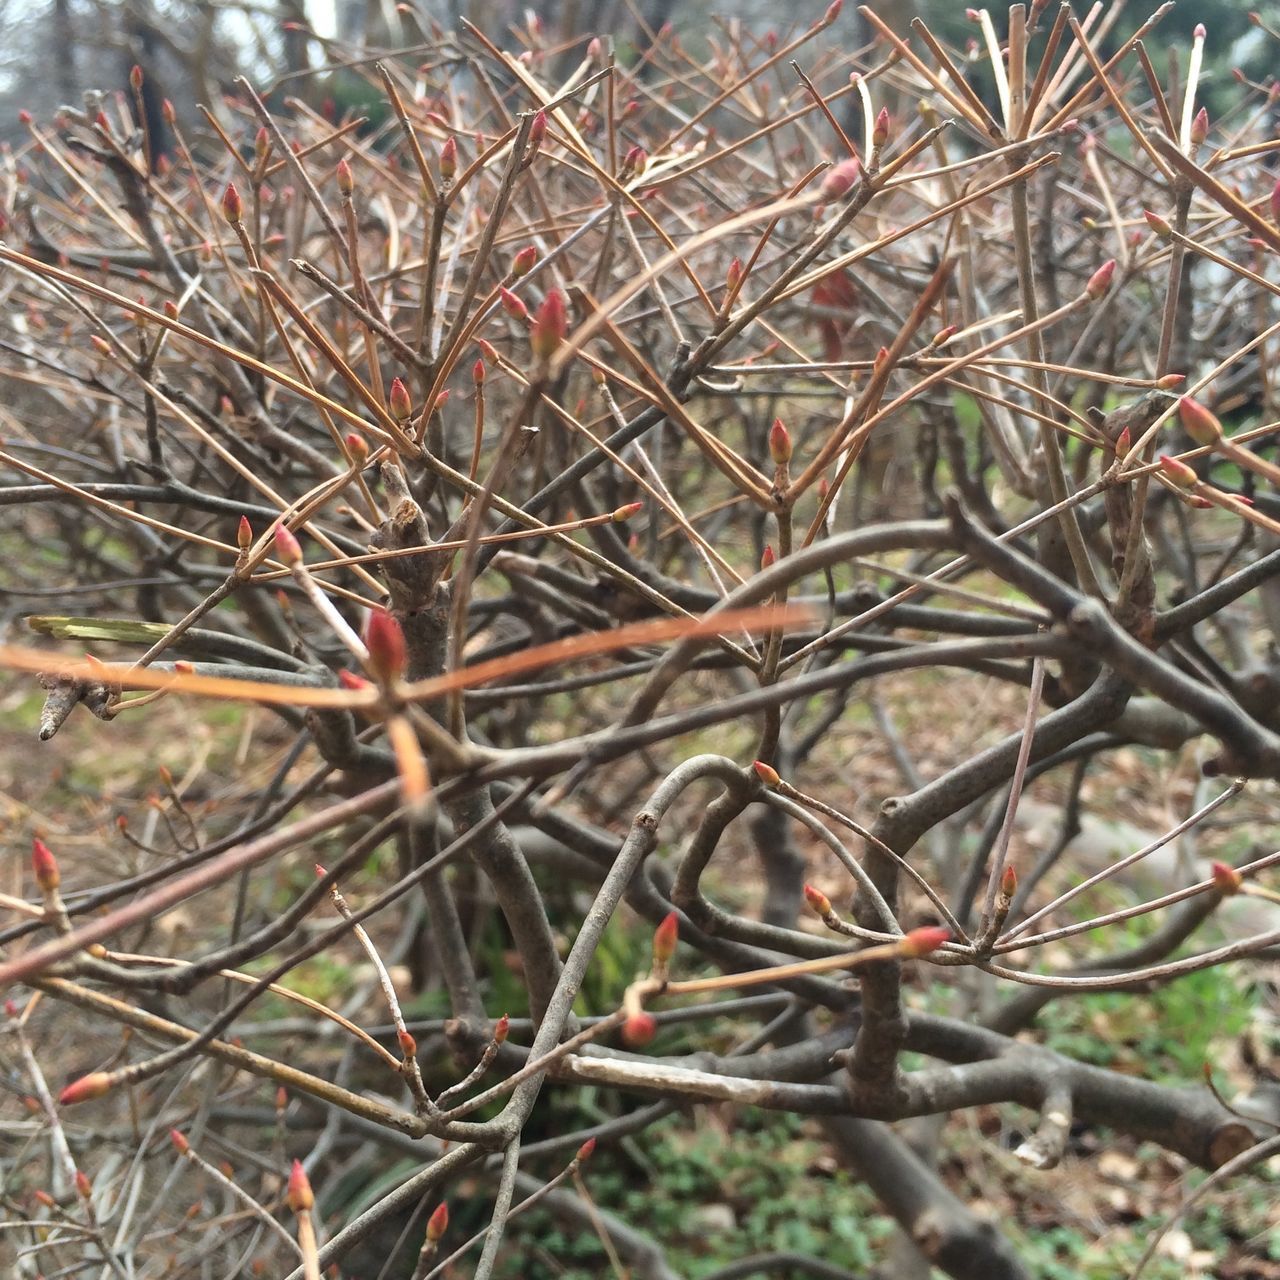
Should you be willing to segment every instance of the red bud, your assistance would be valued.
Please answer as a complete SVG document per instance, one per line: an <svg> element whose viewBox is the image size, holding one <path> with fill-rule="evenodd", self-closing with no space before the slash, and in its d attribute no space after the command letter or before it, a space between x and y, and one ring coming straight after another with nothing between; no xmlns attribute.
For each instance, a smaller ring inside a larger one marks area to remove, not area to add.
<svg viewBox="0 0 1280 1280"><path fill-rule="evenodd" d="M295 1159L292 1164L287 1187L286 1200L290 1208L295 1214L310 1210L314 1204L314 1195L307 1175L301 1162Z"/></svg>
<svg viewBox="0 0 1280 1280"><path fill-rule="evenodd" d="M1007 865L1003 872L1000 887L1000 892L1005 898L1010 899L1015 895L1017 888L1017 876L1013 865Z"/></svg>
<svg viewBox="0 0 1280 1280"><path fill-rule="evenodd" d="M345 157L340 159L336 167L336 180L340 193L345 197L351 196L354 189L354 181L352 171Z"/></svg>
<svg viewBox="0 0 1280 1280"><path fill-rule="evenodd" d="M403 1056L406 1060L413 1059L417 1053L417 1043L413 1035L406 1029L399 1029L397 1033L397 1041Z"/></svg>
<svg viewBox="0 0 1280 1280"><path fill-rule="evenodd" d="M409 418L412 412L412 402L408 391L402 379L398 376L393 379L388 395L387 403L389 412L398 422L402 422Z"/></svg>
<svg viewBox="0 0 1280 1280"><path fill-rule="evenodd" d="M878 147L882 146L888 141L890 126L890 118L887 108L882 107L875 119L873 127L872 138L873 145Z"/></svg>
<svg viewBox="0 0 1280 1280"><path fill-rule="evenodd" d="M38 838L32 838L32 865L37 884L43 892L48 893L58 889L60 882L60 871L55 857L44 842Z"/></svg>
<svg viewBox="0 0 1280 1280"><path fill-rule="evenodd" d="M1198 146L1204 142L1209 131L1209 119L1205 108L1201 107L1192 121L1190 132L1190 139L1193 145Z"/></svg>
<svg viewBox="0 0 1280 1280"><path fill-rule="evenodd" d="M1151 230L1162 239L1168 239L1172 233L1171 224L1163 217L1150 210L1144 210L1144 216Z"/></svg>
<svg viewBox="0 0 1280 1280"><path fill-rule="evenodd" d="M101 1097L112 1089L114 1081L108 1072L93 1072L70 1083L62 1089L58 1100L60 1105L66 1106Z"/></svg>
<svg viewBox="0 0 1280 1280"><path fill-rule="evenodd" d="M381 683L388 684L399 678L404 672L407 659L404 634L399 621L385 609L377 608L370 612L365 631L364 640L369 652L369 669Z"/></svg>
<svg viewBox="0 0 1280 1280"><path fill-rule="evenodd" d="M446 183L451 182L457 171L457 145L456 138L451 135L444 141L439 154L439 169L441 177Z"/></svg>
<svg viewBox="0 0 1280 1280"><path fill-rule="evenodd" d="M678 915L673 911L666 915L655 931L653 939L653 955L655 962L661 965L668 963L674 955L678 940Z"/></svg>
<svg viewBox="0 0 1280 1280"><path fill-rule="evenodd" d="M140 92L143 85L143 72L141 68L138 64L134 64L131 68L129 75L130 86L135 93Z"/></svg>
<svg viewBox="0 0 1280 1280"><path fill-rule="evenodd" d="M910 930L901 941L900 947L903 957L916 958L929 955L951 939L951 931L945 928L932 926L928 926Z"/></svg>
<svg viewBox="0 0 1280 1280"><path fill-rule="evenodd" d="M754 770L762 783L766 786L775 787L779 785L781 781L780 774L767 762L756 760L753 765Z"/></svg>
<svg viewBox="0 0 1280 1280"><path fill-rule="evenodd" d="M634 1047L639 1047L647 1044L653 1040L657 1031L656 1019L648 1013L641 1012L628 1016L622 1027L622 1038L627 1045Z"/></svg>
<svg viewBox="0 0 1280 1280"><path fill-rule="evenodd" d="M186 1155L190 1149L189 1142L183 1133L175 1128L170 1130L169 1134L170 1140L179 1155Z"/></svg>
<svg viewBox="0 0 1280 1280"><path fill-rule="evenodd" d="M828 915L832 914L832 906L828 897L814 886L806 883L803 888L803 892L806 902L812 911L820 917L825 919Z"/></svg>
<svg viewBox="0 0 1280 1280"><path fill-rule="evenodd" d="M247 550L253 540L252 528L246 516L242 515L237 526L237 546L242 550Z"/></svg>
<svg viewBox="0 0 1280 1280"><path fill-rule="evenodd" d="M338 680L341 687L350 691L362 692L373 687L370 682L344 668L338 671Z"/></svg>
<svg viewBox="0 0 1280 1280"><path fill-rule="evenodd" d="M499 1045L504 1044L509 1034L510 1021L507 1014L504 1014L496 1021L493 1033L493 1040L495 1044Z"/></svg>
<svg viewBox="0 0 1280 1280"><path fill-rule="evenodd" d="M222 198L221 207L225 220L231 225L237 225L242 221L243 205L242 199L234 183L228 182Z"/></svg>
<svg viewBox="0 0 1280 1280"><path fill-rule="evenodd" d="M1220 861L1214 861L1211 867L1212 877L1215 887L1225 896L1233 896L1239 892L1244 882L1244 878L1239 871Z"/></svg>
<svg viewBox="0 0 1280 1280"><path fill-rule="evenodd" d="M576 1162L580 1164L585 1162L590 1159L596 1146L596 1139L593 1137L586 1140L578 1149L574 1158Z"/></svg>
<svg viewBox="0 0 1280 1280"><path fill-rule="evenodd" d="M434 1244L443 1237L448 1227L449 1219L449 1213L446 1201L440 1203L432 1213L428 1221L426 1232L426 1239Z"/></svg>

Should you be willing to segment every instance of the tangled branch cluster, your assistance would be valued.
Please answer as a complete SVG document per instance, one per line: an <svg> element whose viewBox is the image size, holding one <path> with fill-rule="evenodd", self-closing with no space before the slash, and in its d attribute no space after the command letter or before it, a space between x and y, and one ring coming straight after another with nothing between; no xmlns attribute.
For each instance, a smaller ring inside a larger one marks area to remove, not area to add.
<svg viewBox="0 0 1280 1280"><path fill-rule="evenodd" d="M1040 4L1012 9L1003 36L983 10L978 56L947 51L921 23L906 39L864 10L875 40L854 53L821 44L839 4L793 38L718 37L694 53L665 30L625 67L599 39L510 55L473 28L439 42L421 66L355 60L370 117L335 121L240 83L236 100L161 139L135 125L141 84L40 122L3 172L3 269L5 588L25 613L51 593L68 612L27 619L54 647L16 640L0 657L44 686L43 740L83 708L165 757L171 716L260 707L238 779L202 808L199 781L163 772L162 821L102 823L93 861L68 861L46 829L35 840L35 891L2 899L6 1032L39 1160L5 1174L24 1263L47 1273L86 1257L121 1275L228 1274L255 1258L273 1275L314 1275L420 1209L387 1275L490 1274L533 1203L596 1232L635 1275L670 1276L661 1245L561 1188L591 1153L689 1104L723 1102L813 1115L931 1261L953 1276L1025 1274L1007 1241L967 1209L885 1123L1008 1102L1034 1113L1021 1158L1051 1167L1080 1124L1156 1142L1194 1165L1234 1172L1274 1148L1210 1088L1173 1089L1083 1064L1020 1036L1049 1002L1095 991L1143 992L1280 944L1276 924L1201 937L1226 897L1261 894L1279 853L1261 847L1147 895L1127 868L1223 817L1265 818L1280 770L1274 386L1279 201L1273 190L1273 92L1245 83L1213 120L1198 99L1203 32L1164 78L1141 43L1164 10L1124 41ZM1090 781L1136 745L1181 779L1168 830L1089 877L1072 860ZM612 992L612 1011L574 1005L625 905L655 928L652 971ZM615 1102L608 1118L536 1138L547 1099L589 1086ZM349 1213L338 1190L352 1158L391 1164L408 1153L417 1166ZM340 1009L297 990L307 961L329 955L364 984ZM1062 800L1061 833L1038 853L1020 835L1019 808L1032 785ZM488 904L496 909L528 1009L495 1008L505 953L477 945ZM489 1217L479 1237L454 1240L443 1208L465 1176ZM404 968L447 997L447 1018L406 1016ZM182 1219L184 1162L198 1166L213 1206ZM933 706L953 706L970 703L958 733L917 737ZM708 1032L704 1047L661 1056L661 1034L678 1026ZM200 923L175 950L162 922L194 908ZM275 1132L272 1153L225 1145L227 1134ZM1157 922L1136 947L1118 932L1137 916Z"/></svg>

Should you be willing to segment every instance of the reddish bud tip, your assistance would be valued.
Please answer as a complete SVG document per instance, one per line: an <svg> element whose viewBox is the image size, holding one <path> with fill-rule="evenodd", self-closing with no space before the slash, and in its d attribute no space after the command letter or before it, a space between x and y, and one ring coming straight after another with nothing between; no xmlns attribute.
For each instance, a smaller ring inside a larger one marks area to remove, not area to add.
<svg viewBox="0 0 1280 1280"><path fill-rule="evenodd" d="M295 1214L310 1210L314 1204L314 1198L310 1182L301 1162L295 1159L292 1164L287 1187L286 1200L290 1208Z"/></svg>
<svg viewBox="0 0 1280 1280"><path fill-rule="evenodd" d="M793 450L792 442L788 429L779 417L774 420L769 432L768 443L770 454L775 464L781 466L790 462Z"/></svg>
<svg viewBox="0 0 1280 1280"><path fill-rule="evenodd" d="M547 131L547 119L545 111L540 110L535 115L531 124L529 135L529 144L531 148L541 147Z"/></svg>
<svg viewBox="0 0 1280 1280"><path fill-rule="evenodd" d="M927 926L910 930L900 942L901 953L906 957L917 958L929 955L951 939L951 932L944 927Z"/></svg>
<svg viewBox="0 0 1280 1280"><path fill-rule="evenodd" d="M496 1045L500 1045L506 1042L509 1035L510 1021L508 1014L503 1014L495 1024L493 1034L493 1040Z"/></svg>
<svg viewBox="0 0 1280 1280"><path fill-rule="evenodd" d="M223 215L228 224L233 226L242 222L243 202L234 182L228 182L223 194L221 205Z"/></svg>
<svg viewBox="0 0 1280 1280"><path fill-rule="evenodd" d="M405 669L407 658L404 634L399 621L386 609L378 608L371 611L366 625L364 639L369 652L369 669L380 683L388 684L399 678Z"/></svg>
<svg viewBox="0 0 1280 1280"><path fill-rule="evenodd" d="M344 441L349 457L356 466L362 468L369 457L369 445L363 436L356 432L350 432L345 436Z"/></svg>
<svg viewBox="0 0 1280 1280"><path fill-rule="evenodd" d="M426 1239L432 1243L438 1242L446 1232L449 1221L449 1213L446 1201L440 1203L429 1217L426 1232Z"/></svg>
<svg viewBox="0 0 1280 1280"><path fill-rule="evenodd" d="M322 864L316 863L314 865L314 869L317 879L323 879L328 874L326 869Z"/></svg>
<svg viewBox="0 0 1280 1280"><path fill-rule="evenodd" d="M803 888L803 892L806 903L815 914L824 919L832 913L833 909L829 898L814 886L806 883Z"/></svg>
<svg viewBox="0 0 1280 1280"><path fill-rule="evenodd" d="M67 1106L104 1096L113 1086L112 1076L106 1072L93 1072L70 1083L61 1090L58 1101L60 1105Z"/></svg>
<svg viewBox="0 0 1280 1280"><path fill-rule="evenodd" d="M176 124L176 113L171 101L167 98L163 100L162 111L163 117L166 123L171 127Z"/></svg>
<svg viewBox="0 0 1280 1280"><path fill-rule="evenodd" d="M566 336L568 329L567 303L564 296L559 289L552 288L546 296L535 314L530 334L531 349L538 359L544 361L549 360Z"/></svg>
<svg viewBox="0 0 1280 1280"><path fill-rule="evenodd" d="M301 564L303 559L302 549L298 540L291 530L284 523L278 523L275 527L273 537L276 553L283 562L291 567Z"/></svg>
<svg viewBox="0 0 1280 1280"><path fill-rule="evenodd" d="M1239 871L1220 861L1214 861L1211 867L1212 879L1215 886L1224 896L1233 896L1239 892L1244 882L1244 878Z"/></svg>
<svg viewBox="0 0 1280 1280"><path fill-rule="evenodd" d="M397 1033L397 1041L403 1057L407 1060L413 1059L417 1053L417 1045L415 1037L406 1029L400 1029Z"/></svg>
<svg viewBox="0 0 1280 1280"><path fill-rule="evenodd" d="M371 682L345 668L339 670L338 675L339 686L349 691L362 692L372 688Z"/></svg>
<svg viewBox="0 0 1280 1280"><path fill-rule="evenodd" d="M1016 893L1018 880L1014 867L1010 865L1005 867L1001 878L1000 889L1001 894L1007 899L1011 899Z"/></svg>
<svg viewBox="0 0 1280 1280"><path fill-rule="evenodd" d="M1172 233L1171 224L1164 218L1150 210L1144 210L1144 217L1151 230L1162 239L1168 239Z"/></svg>
<svg viewBox="0 0 1280 1280"><path fill-rule="evenodd" d="M641 500L633 503L626 504L616 509L612 514L612 521L616 523L622 523L629 519L643 509L644 504Z"/></svg>
<svg viewBox="0 0 1280 1280"><path fill-rule="evenodd" d="M1177 372L1166 374L1156 380L1155 385L1158 389L1169 390L1179 387L1186 381L1186 374Z"/></svg>
<svg viewBox="0 0 1280 1280"><path fill-rule="evenodd" d="M632 145L624 155L619 176L630 177L640 177L647 169L648 156L646 149L639 145Z"/></svg>
<svg viewBox="0 0 1280 1280"><path fill-rule="evenodd" d="M20 122L24 125L30 125L34 119L31 112L24 108L19 110L18 115Z"/></svg>
<svg viewBox="0 0 1280 1280"><path fill-rule="evenodd" d="M765 786L774 787L778 786L781 781L780 775L772 766L763 761L758 760L753 763L754 770L760 780Z"/></svg>
<svg viewBox="0 0 1280 1280"><path fill-rule="evenodd" d="M236 536L237 546L242 550L247 550L253 541L252 527L246 516L242 515L238 523Z"/></svg>
<svg viewBox="0 0 1280 1280"><path fill-rule="evenodd" d="M596 1139L593 1137L586 1140L578 1149L574 1158L578 1164L584 1163L590 1159L596 1146Z"/></svg>
<svg viewBox="0 0 1280 1280"><path fill-rule="evenodd" d="M1193 38L1197 40L1202 40L1207 36L1205 24L1201 23L1197 23L1193 31Z"/></svg>
<svg viewBox="0 0 1280 1280"><path fill-rule="evenodd" d="M87 1174L82 1169L76 1169L74 1176L75 1189L82 1200L89 1201L92 1191L92 1184Z"/></svg>
<svg viewBox="0 0 1280 1280"><path fill-rule="evenodd" d="M829 25L835 22L839 16L843 6L843 0L833 0L824 13L823 25Z"/></svg>
<svg viewBox="0 0 1280 1280"><path fill-rule="evenodd" d="M138 64L134 64L131 68L129 75L129 79L131 87L135 93L141 91L143 84L143 73L142 69Z"/></svg>
<svg viewBox="0 0 1280 1280"><path fill-rule="evenodd" d="M169 1131L170 1141L179 1155L186 1155L190 1148L189 1142L183 1133L175 1128Z"/></svg>
<svg viewBox="0 0 1280 1280"><path fill-rule="evenodd" d="M40 838L32 838L32 865L37 884L42 891L49 894L60 886L60 872L55 856Z"/></svg>
<svg viewBox="0 0 1280 1280"><path fill-rule="evenodd" d="M402 379L398 376L393 379L388 395L387 402L389 412L398 422L402 422L409 418L412 412L412 402L406 386Z"/></svg>
<svg viewBox="0 0 1280 1280"><path fill-rule="evenodd" d="M345 197L351 196L354 189L354 180L352 171L345 157L340 159L336 167L336 180L340 193Z"/></svg>
<svg viewBox="0 0 1280 1280"><path fill-rule="evenodd" d="M880 148L888 141L890 128L890 118L887 108L882 107L875 118L872 134L872 144Z"/></svg>
<svg viewBox="0 0 1280 1280"><path fill-rule="evenodd" d="M742 280L743 266L741 259L735 256L730 263L726 273L726 286L729 291L735 291Z"/></svg>
<svg viewBox="0 0 1280 1280"><path fill-rule="evenodd" d="M1198 146L1204 142L1209 131L1209 117L1205 108L1201 107L1193 119L1190 131L1190 137L1192 144Z"/></svg>
<svg viewBox="0 0 1280 1280"><path fill-rule="evenodd" d="M655 1018L647 1013L641 1012L628 1016L622 1027L623 1042L632 1047L640 1047L651 1042L656 1035L657 1025Z"/></svg>
<svg viewBox="0 0 1280 1280"><path fill-rule="evenodd" d="M478 387L482 387L485 381L487 371L483 358L477 358L472 367L473 382Z"/></svg>
<svg viewBox="0 0 1280 1280"><path fill-rule="evenodd" d="M667 914L655 930L653 940L653 956L656 963L664 965L670 961L674 954L677 946L679 922L677 913L673 911Z"/></svg>
<svg viewBox="0 0 1280 1280"><path fill-rule="evenodd" d="M770 544L766 544L761 556L760 566L762 570L766 570L772 567L776 562L776 555L773 548Z"/></svg>
<svg viewBox="0 0 1280 1280"><path fill-rule="evenodd" d="M1109 259L1093 273L1086 285L1085 292L1090 298L1096 301L1105 295L1111 284L1117 262L1113 259Z"/></svg>
<svg viewBox="0 0 1280 1280"><path fill-rule="evenodd" d="M1180 422L1186 431L1197 444L1211 446L1221 439L1223 432L1220 421L1210 410L1190 396L1183 396L1178 403L1178 411Z"/></svg>

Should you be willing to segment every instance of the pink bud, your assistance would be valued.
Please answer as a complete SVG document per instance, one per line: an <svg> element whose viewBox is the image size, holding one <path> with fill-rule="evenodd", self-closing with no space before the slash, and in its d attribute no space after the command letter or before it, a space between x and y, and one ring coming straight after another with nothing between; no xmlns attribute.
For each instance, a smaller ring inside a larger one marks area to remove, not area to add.
<svg viewBox="0 0 1280 1280"><path fill-rule="evenodd" d="M513 318L522 321L527 318L528 313L527 308L522 300L509 290L503 287L499 287L499 298L502 308Z"/></svg>
<svg viewBox="0 0 1280 1280"><path fill-rule="evenodd" d="M1100 300L1109 289L1116 267L1115 259L1109 259L1093 273L1086 285L1084 292L1093 300Z"/></svg>
<svg viewBox="0 0 1280 1280"><path fill-rule="evenodd" d="M1214 861L1211 866L1212 876L1215 887L1225 896L1233 896L1239 892L1244 882L1243 877L1239 871L1220 861Z"/></svg>
<svg viewBox="0 0 1280 1280"><path fill-rule="evenodd" d="M559 289L551 289L535 314L530 334L530 342L534 355L541 361L549 360L566 336L568 327L567 307L564 296Z"/></svg>
<svg viewBox="0 0 1280 1280"><path fill-rule="evenodd" d="M819 193L820 199L824 202L830 202L847 193L860 176L860 162L856 156L851 156L829 169L823 179Z"/></svg>
<svg viewBox="0 0 1280 1280"><path fill-rule="evenodd" d="M1220 421L1210 410L1191 397L1185 396L1178 401L1179 418L1183 427L1197 444L1211 446L1221 439L1223 431Z"/></svg>
<svg viewBox="0 0 1280 1280"><path fill-rule="evenodd" d="M1195 471L1182 460L1165 455L1160 455L1159 462L1161 473L1175 485L1180 488L1189 490L1199 483L1198 477Z"/></svg>
<svg viewBox="0 0 1280 1280"><path fill-rule="evenodd" d="M228 182L222 198L221 206L224 217L227 223L234 226L242 222L243 202L234 182Z"/></svg>
<svg viewBox="0 0 1280 1280"><path fill-rule="evenodd" d="M538 255L536 247L531 244L521 249L516 255L512 262L511 273L513 277L520 278L526 275L536 263Z"/></svg>
<svg viewBox="0 0 1280 1280"><path fill-rule="evenodd" d="M299 542L291 530L284 523L277 523L274 530L273 540L276 552L280 559L291 567L302 564L303 556Z"/></svg>
<svg viewBox="0 0 1280 1280"><path fill-rule="evenodd" d="M411 416L412 410L412 402L407 387L401 378L397 376L393 380L389 390L387 403L390 414L399 422L403 422Z"/></svg>
<svg viewBox="0 0 1280 1280"><path fill-rule="evenodd" d="M295 1159L292 1164L287 1187L286 1200L290 1208L295 1214L310 1210L314 1204L314 1197L309 1179L301 1162Z"/></svg>
<svg viewBox="0 0 1280 1280"><path fill-rule="evenodd" d="M247 550L253 540L252 528L246 516L242 515L237 526L237 546L242 550Z"/></svg>
<svg viewBox="0 0 1280 1280"><path fill-rule="evenodd" d="M766 786L775 787L779 785L781 781L780 775L772 766L763 761L758 760L753 763L753 768L761 782Z"/></svg>
<svg viewBox="0 0 1280 1280"><path fill-rule="evenodd" d="M1144 216L1151 230L1162 239L1168 239L1172 233L1172 228L1169 222L1164 218L1150 210L1144 210Z"/></svg>
<svg viewBox="0 0 1280 1280"><path fill-rule="evenodd" d="M771 457L775 464L781 466L790 462L793 450L792 442L788 429L779 417L774 420L769 432L768 444Z"/></svg>

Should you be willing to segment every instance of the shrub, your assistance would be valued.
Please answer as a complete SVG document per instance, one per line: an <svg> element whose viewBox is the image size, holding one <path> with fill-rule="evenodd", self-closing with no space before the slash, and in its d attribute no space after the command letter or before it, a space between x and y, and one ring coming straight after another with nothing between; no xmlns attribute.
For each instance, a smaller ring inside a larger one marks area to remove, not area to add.
<svg viewBox="0 0 1280 1280"><path fill-rule="evenodd" d="M1064 1003L1099 992L1148 1038L1189 1022L1174 983L1194 974L1198 998L1238 1001L1235 965L1280 943L1268 906L1280 677L1275 658L1274 263L1280 244L1271 89L1245 82L1219 119L1198 110L1203 34L1158 74L1137 36L1105 45L1069 14L1013 8L1004 41L982 14L968 56L864 14L875 40L856 55L820 42L839 7L789 38L718 29L696 50L664 29L632 59L593 39L555 47L534 27L514 57L474 26L405 61L347 60L371 118L329 117L247 84L204 122L135 127L130 93L31 122L5 186L5 582L44 641L3 650L42 740L23 761L36 887L3 900L7 1045L42 1158L9 1161L13 1233L45 1271L103 1257L134 1275L270 1273L433 1274L538 1274L531 1238L642 1276L673 1275L664 1247L693 1258L679 1197L725 1197L702 1221L729 1273L846 1274L884 1230L774 1218L778 1179L741 1158L748 1117L780 1111L844 1162L930 1261L952 1276L1027 1275L1030 1262L892 1122L957 1114L1018 1118L1017 1158L1038 1170L1151 1141L1184 1165L1234 1173L1274 1150L1259 1127L1181 1071L1224 1046L1193 1032L1151 1081L1080 1040L1099 1029ZM696 1159L663 1148L663 1213L650 1222L632 1190L599 1210L588 1196L595 1143L607 1186L635 1186L648 1130L684 1106L702 1120ZM730 1147L717 1190L706 1144L713 1115ZM998 87L991 102L967 85L969 67ZM1033 1033L1047 1006L1060 1048Z"/></svg>

